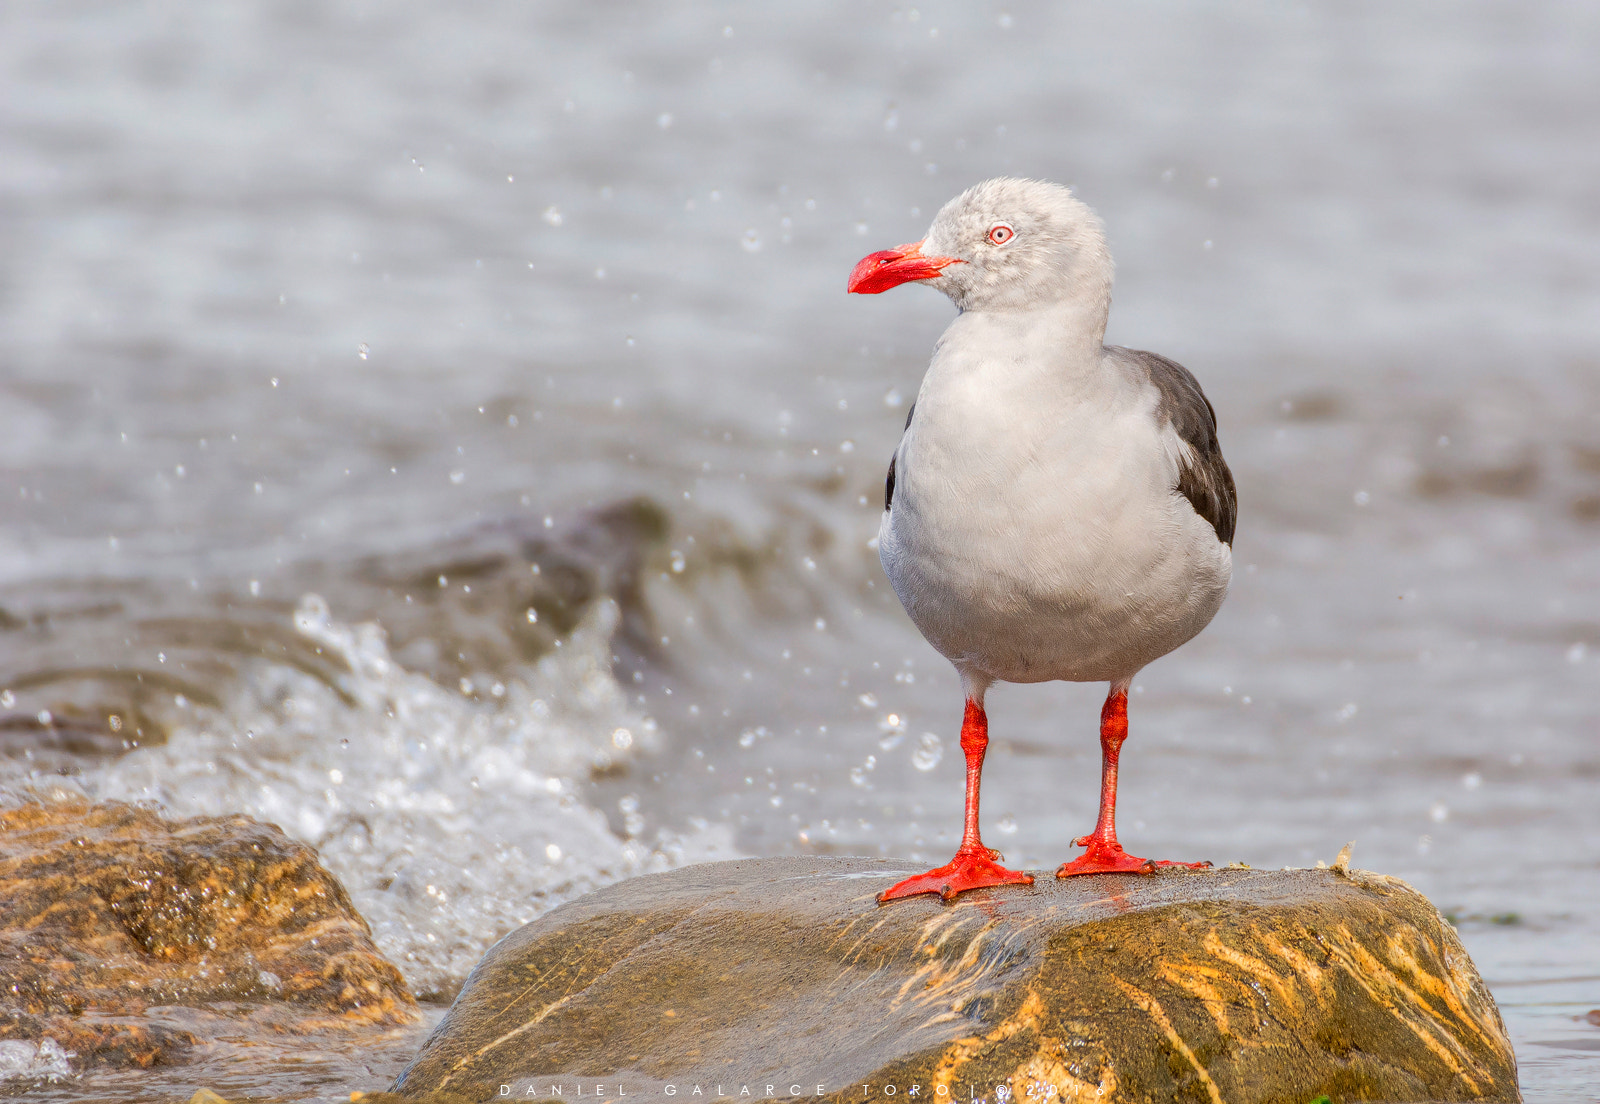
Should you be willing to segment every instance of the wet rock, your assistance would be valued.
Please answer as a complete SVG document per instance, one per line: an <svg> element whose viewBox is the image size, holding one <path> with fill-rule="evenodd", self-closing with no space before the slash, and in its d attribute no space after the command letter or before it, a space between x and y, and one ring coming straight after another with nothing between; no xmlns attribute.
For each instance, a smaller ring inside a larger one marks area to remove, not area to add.
<svg viewBox="0 0 1600 1104"><path fill-rule="evenodd" d="M656 1099L671 1087L689 1104L727 1096L830 1097L839 1101L1061 1100L1308 1101L1315 1099L1518 1100L1514 1059L1497 1010L1456 936L1427 900L1397 880L1359 872L1230 870L1080 878L968 893L949 906L930 896L878 907L873 895L912 871L904 862L810 857L709 864L633 879L562 906L492 947L394 1090L413 1100L443 1091L480 1101L621 1092Z"/></svg>
<svg viewBox="0 0 1600 1104"><path fill-rule="evenodd" d="M83 1065L147 1066L179 1060L201 1039L178 1019L150 1015L160 1006L234 1007L241 1015L264 1014L276 1032L412 1022L416 1005L398 970L379 953L340 883L319 864L315 851L273 827L242 816L169 821L149 809L118 803L30 804L0 812L0 1040L53 1040Z"/></svg>

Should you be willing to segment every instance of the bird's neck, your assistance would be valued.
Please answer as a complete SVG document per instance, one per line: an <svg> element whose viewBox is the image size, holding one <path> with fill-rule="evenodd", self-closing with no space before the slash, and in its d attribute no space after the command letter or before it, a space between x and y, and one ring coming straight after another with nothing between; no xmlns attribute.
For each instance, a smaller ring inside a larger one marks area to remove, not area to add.
<svg viewBox="0 0 1600 1104"><path fill-rule="evenodd" d="M1058 377L1097 372L1101 360L1109 303L1108 293L1102 297L1076 297L1022 309L1000 310L982 309L964 311L952 324L941 341L941 347L960 345L968 353L978 353L991 362L1009 364L1008 374L1028 375L1036 372Z"/></svg>

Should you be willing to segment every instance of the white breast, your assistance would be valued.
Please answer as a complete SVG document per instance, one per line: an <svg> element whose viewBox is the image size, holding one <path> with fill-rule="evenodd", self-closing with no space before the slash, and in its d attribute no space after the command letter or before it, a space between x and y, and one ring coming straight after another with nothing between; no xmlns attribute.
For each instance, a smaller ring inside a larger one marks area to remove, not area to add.
<svg viewBox="0 0 1600 1104"><path fill-rule="evenodd" d="M880 529L880 557L892 585L921 632L962 671L1003 681L1107 681L1125 678L1193 637L1211 620L1225 596L1231 571L1231 550L1175 489L1183 443L1158 417L1156 388L1095 346L1076 353L1053 321L971 313L960 316L941 339L896 458L896 490Z"/></svg>

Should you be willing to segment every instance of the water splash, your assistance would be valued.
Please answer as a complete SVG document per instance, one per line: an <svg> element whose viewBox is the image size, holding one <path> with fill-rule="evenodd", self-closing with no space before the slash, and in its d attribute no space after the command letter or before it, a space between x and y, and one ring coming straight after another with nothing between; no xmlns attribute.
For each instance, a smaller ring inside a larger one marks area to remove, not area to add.
<svg viewBox="0 0 1600 1104"><path fill-rule="evenodd" d="M630 709L609 668L610 640L620 618L615 602L600 600L561 645L522 676L496 680L488 701L457 694L395 662L378 623L342 624L317 595L307 595L292 615L295 631L349 669L330 681L288 666L263 663L249 672L219 722L176 729L164 747L142 749L84 774L78 783L91 798L155 801L175 815L247 813L314 845L373 927L374 937L420 995L449 996L493 940L566 900L623 877L693 861L734 856L727 829L708 825L682 837L662 829L647 841L634 811L627 840L610 831L605 815L581 801L577 785L586 777L618 768L657 742L655 722Z"/></svg>

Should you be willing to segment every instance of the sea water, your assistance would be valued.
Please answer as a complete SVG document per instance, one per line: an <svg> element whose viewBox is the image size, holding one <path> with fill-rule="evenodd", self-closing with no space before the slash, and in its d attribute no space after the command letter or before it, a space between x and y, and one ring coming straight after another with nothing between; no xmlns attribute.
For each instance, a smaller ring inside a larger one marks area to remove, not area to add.
<svg viewBox="0 0 1600 1104"><path fill-rule="evenodd" d="M844 277L862 254L920 237L940 203L979 178L1013 172L1069 182L1105 218L1120 271L1108 340L1164 352L1194 369L1214 403L1241 495L1233 593L1207 633L1139 675L1131 699L1119 824L1130 849L1159 857L1307 866L1354 840L1354 864L1407 878L1451 916L1502 1005L1529 1100L1582 1100L1600 1077L1600 1033L1581 1017L1600 1004L1600 313L1598 15L1587 6L911 5L380 4L12 5L0 43L7 107L0 131L0 773L5 801L75 795L153 802L173 816L249 812L316 846L434 1015L495 938L568 898L638 872L735 855L827 852L947 858L960 832L959 684L901 613L875 562L884 470L949 304L926 288L847 298ZM1051 685L994 690L984 831L1013 863L1048 871L1095 818L1098 687ZM0 1077L58 1099L170 1099L182 1084L328 1100L385 1085L418 1039L400 1031L386 1048L212 1049L180 1075L83 1075L54 1050L4 1051Z"/></svg>

